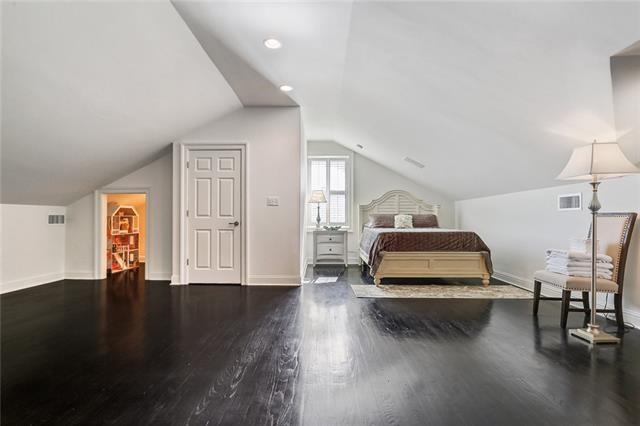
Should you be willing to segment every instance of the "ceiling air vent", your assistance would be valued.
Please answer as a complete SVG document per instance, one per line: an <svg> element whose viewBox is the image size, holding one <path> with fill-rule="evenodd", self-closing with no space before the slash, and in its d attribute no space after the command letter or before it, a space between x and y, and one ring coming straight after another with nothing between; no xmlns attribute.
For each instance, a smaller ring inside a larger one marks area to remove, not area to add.
<svg viewBox="0 0 640 426"><path fill-rule="evenodd" d="M419 168L424 168L425 166L425 165L416 160L409 157L405 157L404 160L405 161Z"/></svg>
<svg viewBox="0 0 640 426"><path fill-rule="evenodd" d="M581 193L576 193L574 194L568 194L558 195L557 201L558 205L558 210L563 211L582 210L582 200Z"/></svg>
<svg viewBox="0 0 640 426"><path fill-rule="evenodd" d="M65 222L65 216L63 215L48 215L48 224L64 224Z"/></svg>

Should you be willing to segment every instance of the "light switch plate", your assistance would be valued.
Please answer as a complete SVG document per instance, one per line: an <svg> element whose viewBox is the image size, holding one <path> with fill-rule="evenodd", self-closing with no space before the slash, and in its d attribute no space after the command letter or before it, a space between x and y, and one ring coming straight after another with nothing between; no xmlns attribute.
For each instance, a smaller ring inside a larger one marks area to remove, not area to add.
<svg viewBox="0 0 640 426"><path fill-rule="evenodd" d="M267 199L267 206L279 206L279 197L275 196L268 196Z"/></svg>

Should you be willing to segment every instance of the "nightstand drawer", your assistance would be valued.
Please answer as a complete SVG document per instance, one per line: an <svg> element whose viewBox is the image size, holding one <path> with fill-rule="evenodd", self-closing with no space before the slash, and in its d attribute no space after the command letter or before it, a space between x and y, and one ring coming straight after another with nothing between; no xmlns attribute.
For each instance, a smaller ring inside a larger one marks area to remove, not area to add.
<svg viewBox="0 0 640 426"><path fill-rule="evenodd" d="M343 235L318 235L317 238L317 242L320 243L343 243L344 239Z"/></svg>
<svg viewBox="0 0 640 426"><path fill-rule="evenodd" d="M330 255L344 255L344 250L342 242L338 244L328 243L317 244L317 256Z"/></svg>

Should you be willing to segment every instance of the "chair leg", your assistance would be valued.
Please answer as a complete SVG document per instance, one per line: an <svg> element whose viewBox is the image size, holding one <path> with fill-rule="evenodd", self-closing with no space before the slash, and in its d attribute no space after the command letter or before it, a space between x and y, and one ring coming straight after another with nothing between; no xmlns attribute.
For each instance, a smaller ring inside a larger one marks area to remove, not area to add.
<svg viewBox="0 0 640 426"><path fill-rule="evenodd" d="M566 327L568 317L571 294L571 290L563 290L562 293L562 297L561 320L561 328L565 329Z"/></svg>
<svg viewBox="0 0 640 426"><path fill-rule="evenodd" d="M583 307L585 315L590 315L590 306L589 297L590 293L588 292L582 292L582 297Z"/></svg>
<svg viewBox="0 0 640 426"><path fill-rule="evenodd" d="M624 329L623 309L622 304L622 296L619 292L614 295L614 304L616 320L618 329L620 330Z"/></svg>
<svg viewBox="0 0 640 426"><path fill-rule="evenodd" d="M534 289L533 310L533 315L537 317L538 311L540 298L541 288L541 282L539 281L534 281Z"/></svg>

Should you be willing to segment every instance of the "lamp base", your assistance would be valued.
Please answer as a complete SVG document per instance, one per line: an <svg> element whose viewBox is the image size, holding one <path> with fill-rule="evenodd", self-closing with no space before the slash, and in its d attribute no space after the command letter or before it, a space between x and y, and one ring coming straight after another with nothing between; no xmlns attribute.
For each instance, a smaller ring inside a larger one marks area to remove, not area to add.
<svg viewBox="0 0 640 426"><path fill-rule="evenodd" d="M603 331L597 326L594 327L590 325L586 328L574 329L569 330L571 335L586 341L592 344L618 344L621 340L617 337Z"/></svg>

